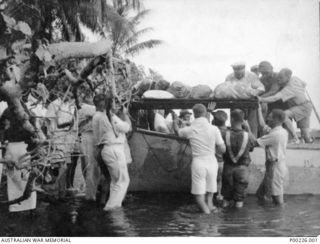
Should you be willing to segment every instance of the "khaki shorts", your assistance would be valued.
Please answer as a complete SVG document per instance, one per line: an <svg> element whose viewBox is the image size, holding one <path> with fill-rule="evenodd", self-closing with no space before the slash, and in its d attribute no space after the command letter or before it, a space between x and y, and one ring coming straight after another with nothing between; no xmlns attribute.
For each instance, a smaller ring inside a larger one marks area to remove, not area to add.
<svg viewBox="0 0 320 244"><path fill-rule="evenodd" d="M197 157L193 158L192 165L191 164L192 182L191 193L195 195L202 195L208 192L212 193L217 192L217 180L218 168L218 164L214 156L210 157L207 157L203 158Z"/></svg>
<svg viewBox="0 0 320 244"><path fill-rule="evenodd" d="M287 115L290 119L294 119L297 123L297 127L301 129L310 127L310 118L312 110L312 106L310 102L304 104L292 107L289 109L285 111Z"/></svg>

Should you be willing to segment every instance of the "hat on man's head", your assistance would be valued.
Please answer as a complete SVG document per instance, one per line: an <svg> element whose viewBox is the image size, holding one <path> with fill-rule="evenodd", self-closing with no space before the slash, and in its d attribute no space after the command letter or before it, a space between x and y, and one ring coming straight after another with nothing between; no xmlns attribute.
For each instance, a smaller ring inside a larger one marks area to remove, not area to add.
<svg viewBox="0 0 320 244"><path fill-rule="evenodd" d="M205 106L202 104L195 104L192 109L193 109L194 117L197 118L205 114L206 114L207 110Z"/></svg>
<svg viewBox="0 0 320 244"><path fill-rule="evenodd" d="M259 72L271 72L273 71L273 67L270 62L266 61L263 61L259 63Z"/></svg>
<svg viewBox="0 0 320 244"><path fill-rule="evenodd" d="M244 69L245 67L245 62L239 61L240 62L236 62L231 65L232 68L235 69Z"/></svg>
<svg viewBox="0 0 320 244"><path fill-rule="evenodd" d="M190 111L186 109L182 109L180 112L179 117L181 118L188 114L192 115L191 114L193 113L189 112Z"/></svg>

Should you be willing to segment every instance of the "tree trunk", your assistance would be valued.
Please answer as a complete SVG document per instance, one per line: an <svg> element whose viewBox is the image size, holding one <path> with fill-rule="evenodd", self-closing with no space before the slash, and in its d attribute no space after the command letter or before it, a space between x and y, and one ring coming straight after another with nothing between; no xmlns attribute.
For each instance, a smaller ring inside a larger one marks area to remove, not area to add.
<svg viewBox="0 0 320 244"><path fill-rule="evenodd" d="M36 53L37 57L42 61L47 62L54 61L58 61L63 59L74 58L90 58L102 55L107 53L111 50L112 44L110 40L105 39L95 43L77 42L66 42L54 43L49 45L45 47L39 47Z"/></svg>
<svg viewBox="0 0 320 244"><path fill-rule="evenodd" d="M13 84L9 81L4 84L0 87L0 98L5 101L7 102L9 110L14 114L16 118L21 124L23 128L31 134L34 139L42 139L40 135L34 126L34 125L31 124L29 115L28 114L23 106L21 102L22 93L22 89L20 85L21 84Z"/></svg>
<svg viewBox="0 0 320 244"><path fill-rule="evenodd" d="M74 42L76 40L76 36L73 31L70 24L68 23L64 10L62 6L60 6L59 9L59 15L63 24L64 29L66 34L67 34L67 40L71 42ZM54 2L57 4L59 4L59 2L57 1Z"/></svg>

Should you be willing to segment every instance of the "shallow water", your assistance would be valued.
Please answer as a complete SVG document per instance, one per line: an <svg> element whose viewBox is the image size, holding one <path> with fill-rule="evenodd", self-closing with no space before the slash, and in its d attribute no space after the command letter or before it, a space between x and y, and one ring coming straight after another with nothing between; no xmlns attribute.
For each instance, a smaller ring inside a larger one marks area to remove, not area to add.
<svg viewBox="0 0 320 244"><path fill-rule="evenodd" d="M3 206L0 207L0 236L131 236L155 237L160 236L281 236L317 236L320 232L320 196L304 195L285 197L285 205L281 207L275 207L271 204L258 205L255 196L249 196L246 200L244 208L240 210L234 209L221 210L217 213L208 215L200 214L189 194L167 193L131 193L127 197L123 208L113 212L103 212L101 207L94 203L85 202L82 198L73 198L63 203L50 203L39 200L35 218L30 218L28 213L9 214L7 208Z"/></svg>

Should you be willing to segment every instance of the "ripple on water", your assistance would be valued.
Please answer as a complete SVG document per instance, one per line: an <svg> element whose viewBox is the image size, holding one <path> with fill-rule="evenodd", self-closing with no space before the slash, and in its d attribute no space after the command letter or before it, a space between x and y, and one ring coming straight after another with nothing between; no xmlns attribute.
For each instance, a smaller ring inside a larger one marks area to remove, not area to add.
<svg viewBox="0 0 320 244"><path fill-rule="evenodd" d="M69 199L66 203L50 204L43 202L38 202L37 217L30 220L28 213L9 215L6 207L0 206L0 221L7 224L0 228L0 236L294 236L316 236L319 232L320 212L319 206L320 196L294 196L286 197L286 205L280 209L270 204L258 205L255 197L249 196L246 200L244 208L239 210L235 209L226 209L209 215L201 214L189 194L167 194L162 193L150 194L139 193L130 195L129 200L125 202L123 208L113 212L103 212L102 207L98 207L95 203L90 204L81 199Z"/></svg>

